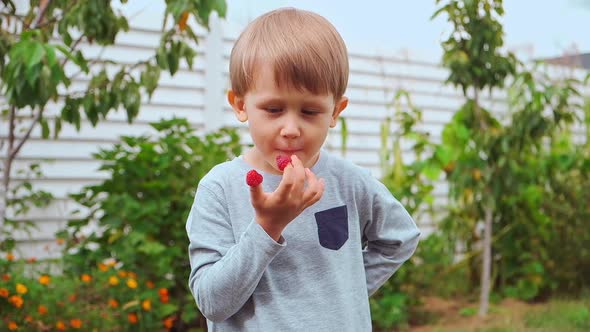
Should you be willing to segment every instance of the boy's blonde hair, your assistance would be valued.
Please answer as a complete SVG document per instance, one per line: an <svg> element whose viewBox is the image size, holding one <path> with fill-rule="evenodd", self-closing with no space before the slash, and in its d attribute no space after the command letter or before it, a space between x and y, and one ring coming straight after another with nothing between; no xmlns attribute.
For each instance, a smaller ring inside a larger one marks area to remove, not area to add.
<svg viewBox="0 0 590 332"><path fill-rule="evenodd" d="M349 69L347 49L342 38L333 25L320 15L308 11L291 8L284 8L269 12L252 21L241 34L233 47L230 58L230 74L231 88L236 95L243 96L253 87L256 70L262 62L273 66L275 81L278 86L286 85L299 90L305 89L315 94L333 94L336 101L344 95L348 81Z"/></svg>

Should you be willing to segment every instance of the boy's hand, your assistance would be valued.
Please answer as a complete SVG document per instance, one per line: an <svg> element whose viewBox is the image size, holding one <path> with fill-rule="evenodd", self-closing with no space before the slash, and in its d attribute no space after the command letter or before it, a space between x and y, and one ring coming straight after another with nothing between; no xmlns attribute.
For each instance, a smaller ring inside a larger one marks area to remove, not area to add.
<svg viewBox="0 0 590 332"><path fill-rule="evenodd" d="M318 179L314 173L309 169L304 167L302 163L298 157L294 155L291 158L291 164L284 169L283 177L277 189L271 193L265 193L260 185L251 187L251 198L252 204L256 212L256 220L272 238L278 241L284 228L304 210L318 201L322 197L325 185L323 179ZM305 182L307 178L307 187L305 187Z"/></svg>

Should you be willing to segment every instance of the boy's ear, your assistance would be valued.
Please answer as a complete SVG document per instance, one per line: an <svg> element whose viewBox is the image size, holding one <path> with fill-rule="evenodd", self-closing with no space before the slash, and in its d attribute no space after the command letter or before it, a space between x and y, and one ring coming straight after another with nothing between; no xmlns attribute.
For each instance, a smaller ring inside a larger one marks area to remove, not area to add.
<svg viewBox="0 0 590 332"><path fill-rule="evenodd" d="M245 110L245 105L244 100L243 98L236 95L233 91L234 90L228 90L227 95L227 99L233 110L237 118L240 122L244 122L248 120L247 114Z"/></svg>
<svg viewBox="0 0 590 332"><path fill-rule="evenodd" d="M349 99L345 96L343 96L336 104L332 115L332 119L330 125L331 128L333 128L337 125L337 121L339 116L343 110L347 107Z"/></svg>

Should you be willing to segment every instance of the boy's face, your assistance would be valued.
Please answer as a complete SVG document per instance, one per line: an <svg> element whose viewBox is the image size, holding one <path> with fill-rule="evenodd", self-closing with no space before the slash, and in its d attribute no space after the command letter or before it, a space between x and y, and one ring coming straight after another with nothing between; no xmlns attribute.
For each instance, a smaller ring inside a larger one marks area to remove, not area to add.
<svg viewBox="0 0 590 332"><path fill-rule="evenodd" d="M277 155L297 155L305 167L313 167L319 156L319 152L327 136L328 129L335 126L339 115L347 105L348 100L345 96L335 103L333 94L323 95L316 95L305 90L301 91L286 86L276 87L274 76L271 65L261 66L257 72L254 87L242 97L235 95L232 90L228 92L228 99L239 121L248 122L250 133L254 143L254 148L246 154L245 159L255 167L271 173L280 174L275 161Z"/></svg>

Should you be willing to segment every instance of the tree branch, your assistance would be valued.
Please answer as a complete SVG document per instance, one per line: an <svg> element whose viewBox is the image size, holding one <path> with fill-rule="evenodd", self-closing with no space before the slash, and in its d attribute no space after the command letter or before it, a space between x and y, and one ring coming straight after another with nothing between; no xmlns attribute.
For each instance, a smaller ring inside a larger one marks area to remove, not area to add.
<svg viewBox="0 0 590 332"><path fill-rule="evenodd" d="M12 105L10 109L9 125L8 142L8 152L9 154L14 145L14 141L15 137L14 135L16 116L16 106Z"/></svg>
<svg viewBox="0 0 590 332"><path fill-rule="evenodd" d="M7 206L9 191L10 178L12 163L14 157L11 152L14 142L15 138L14 134L16 117L16 106L12 105L10 109L9 124L8 143L8 147L2 175L2 184L0 187L0 228L4 226L7 210ZM0 236L0 242L3 241Z"/></svg>
<svg viewBox="0 0 590 332"><path fill-rule="evenodd" d="M41 0L38 13L30 28L32 29L36 29L42 21L46 11L49 6L51 0Z"/></svg>
<svg viewBox="0 0 590 332"><path fill-rule="evenodd" d="M55 16L50 19L47 20L41 24L37 25L37 28L41 29L52 24L57 22L63 18L63 16Z"/></svg>
<svg viewBox="0 0 590 332"><path fill-rule="evenodd" d="M8 145L6 159L4 165L5 165L4 169L4 173L2 181L3 188L8 192L8 187L10 176L10 170L12 161L14 158L12 155L12 150L14 145L15 137L14 133L15 129L16 113L16 106L12 105L10 109L9 124L8 141Z"/></svg>
<svg viewBox="0 0 590 332"><path fill-rule="evenodd" d="M45 107L41 108L32 121L27 131L18 144L14 149L10 150L9 151L8 160L10 160L14 159L26 141L27 141L31 134L35 126L40 120L44 111Z"/></svg>
<svg viewBox="0 0 590 332"><path fill-rule="evenodd" d="M79 43L80 43L84 36L84 34L81 34L79 38L74 42L70 48L72 52L73 52ZM66 56L63 60L61 64L62 69L69 60L69 57Z"/></svg>

